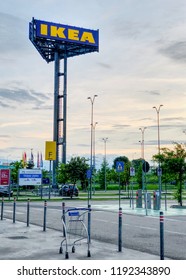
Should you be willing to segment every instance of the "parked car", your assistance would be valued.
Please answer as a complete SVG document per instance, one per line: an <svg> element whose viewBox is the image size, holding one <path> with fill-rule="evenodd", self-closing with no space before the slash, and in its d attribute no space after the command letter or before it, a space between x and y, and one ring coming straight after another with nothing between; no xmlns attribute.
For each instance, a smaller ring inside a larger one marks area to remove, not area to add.
<svg viewBox="0 0 186 280"><path fill-rule="evenodd" d="M0 186L0 196L3 197L8 197L9 195L9 187L7 186ZM13 194L13 192L11 189L10 191L10 195L12 198Z"/></svg>
<svg viewBox="0 0 186 280"><path fill-rule="evenodd" d="M79 194L79 190L76 185L70 184L65 184L67 185L63 185L59 190L59 195L64 196L71 197L76 196L76 198Z"/></svg>

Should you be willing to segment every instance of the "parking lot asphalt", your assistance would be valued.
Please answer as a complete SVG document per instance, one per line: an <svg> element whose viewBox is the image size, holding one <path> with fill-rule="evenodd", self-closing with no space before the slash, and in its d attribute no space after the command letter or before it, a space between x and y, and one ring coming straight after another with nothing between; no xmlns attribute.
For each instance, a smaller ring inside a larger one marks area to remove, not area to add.
<svg viewBox="0 0 186 280"><path fill-rule="evenodd" d="M65 248L63 248L63 254L60 254L59 251L61 242L64 238L62 232L47 228L44 232L42 227L33 225L29 225L29 228L24 222L17 222L13 223L12 220L4 219L0 221L0 260L62 260L66 259ZM75 253L72 253L71 246L68 245L69 259L76 260L158 260L161 258L157 255L154 255L126 248L122 248L122 252L118 252L117 246L112 244L91 240L90 248L90 252L91 256L87 258L88 252L88 247L85 239L81 244L77 245L75 249Z"/></svg>

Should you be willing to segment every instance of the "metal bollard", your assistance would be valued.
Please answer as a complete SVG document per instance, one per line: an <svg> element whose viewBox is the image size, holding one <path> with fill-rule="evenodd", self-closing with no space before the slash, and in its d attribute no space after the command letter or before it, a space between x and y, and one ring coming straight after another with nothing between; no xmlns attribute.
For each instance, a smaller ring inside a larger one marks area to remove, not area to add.
<svg viewBox="0 0 186 280"><path fill-rule="evenodd" d="M121 252L122 252L122 209L120 206L119 211L119 215L118 230L118 251Z"/></svg>
<svg viewBox="0 0 186 280"><path fill-rule="evenodd" d="M1 210L1 220L3 220L3 216L4 204L4 197L2 197Z"/></svg>
<svg viewBox="0 0 186 280"><path fill-rule="evenodd" d="M29 227L29 223L30 209L30 199L28 199L27 202L27 227Z"/></svg>
<svg viewBox="0 0 186 280"><path fill-rule="evenodd" d="M44 216L43 227L43 231L46 231L46 216L47 206L47 202L45 199L44 206Z"/></svg>
<svg viewBox="0 0 186 280"><path fill-rule="evenodd" d="M164 260L164 215L162 211L160 211L160 260Z"/></svg>
<svg viewBox="0 0 186 280"><path fill-rule="evenodd" d="M15 223L16 209L16 198L14 196L13 209L13 223Z"/></svg>
<svg viewBox="0 0 186 280"><path fill-rule="evenodd" d="M66 220L65 222L65 204L63 201L62 206L62 218L65 225ZM65 229L63 225L63 237L66 237Z"/></svg>
<svg viewBox="0 0 186 280"><path fill-rule="evenodd" d="M89 211L88 212L88 225L87 229L88 231L88 235L89 243L91 243L91 206L89 203L88 207Z"/></svg>

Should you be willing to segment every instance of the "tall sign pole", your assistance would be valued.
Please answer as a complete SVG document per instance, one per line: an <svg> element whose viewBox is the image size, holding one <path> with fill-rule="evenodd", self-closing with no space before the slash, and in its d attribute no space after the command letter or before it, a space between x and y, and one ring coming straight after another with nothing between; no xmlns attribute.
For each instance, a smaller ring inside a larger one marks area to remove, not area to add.
<svg viewBox="0 0 186 280"><path fill-rule="evenodd" d="M53 185L56 185L56 169L58 165L59 157L59 152L60 144L62 148L61 159L62 163L66 163L66 153L67 141L66 137L67 123L67 58L89 53L99 51L99 30L94 30L88 29L56 23L39 20L32 18L32 20L29 24L29 38L42 57L47 63L54 62L54 114L53 137L53 141L55 141L57 146L56 153L56 158L53 162ZM63 76L63 94L59 95L60 80L59 82L60 76ZM60 73L60 60L64 59L64 69L63 73Z"/></svg>
<svg viewBox="0 0 186 280"><path fill-rule="evenodd" d="M56 154L57 154L56 152L57 146L55 141L46 141L45 146L45 160L49 160L50 164L50 171L49 169L50 175L49 190L50 193L51 177L51 161L53 161L53 167L54 165L54 161L56 161ZM54 176L54 172L52 178L52 184L55 181L53 177Z"/></svg>
<svg viewBox="0 0 186 280"><path fill-rule="evenodd" d="M64 58L64 83L63 100L63 132L62 153L62 163L66 164L66 139L67 123L67 55L65 55Z"/></svg>
<svg viewBox="0 0 186 280"><path fill-rule="evenodd" d="M116 172L118 172L119 174L119 204L118 221L118 251L121 252L122 250L122 215L121 198L121 192L120 177L120 173L123 172L124 170L124 162L120 161L117 161L116 164Z"/></svg>
<svg viewBox="0 0 186 280"><path fill-rule="evenodd" d="M55 160L53 160L53 167L52 174L53 172L52 181L52 185L55 186L56 184L56 168L58 165L58 141L59 121L58 122L59 114L59 108L58 104L59 100L58 101L59 91L59 74L60 64L59 55L57 51L55 52L54 69L54 109L53 128L53 140L57 145L55 152Z"/></svg>

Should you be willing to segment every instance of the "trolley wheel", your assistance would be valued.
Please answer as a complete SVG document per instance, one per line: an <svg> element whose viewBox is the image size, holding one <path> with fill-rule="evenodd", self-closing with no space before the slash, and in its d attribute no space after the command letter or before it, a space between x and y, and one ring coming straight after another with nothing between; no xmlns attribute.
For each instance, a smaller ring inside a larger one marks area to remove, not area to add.
<svg viewBox="0 0 186 280"><path fill-rule="evenodd" d="M63 252L62 246L61 248L60 246L59 253L60 254L64 253Z"/></svg>
<svg viewBox="0 0 186 280"><path fill-rule="evenodd" d="M65 254L65 259L69 259L69 255L67 251Z"/></svg>
<svg viewBox="0 0 186 280"><path fill-rule="evenodd" d="M87 257L91 257L90 249L89 251L88 249L87 256Z"/></svg>
<svg viewBox="0 0 186 280"><path fill-rule="evenodd" d="M75 246L73 246L72 249L72 253L75 253Z"/></svg>

